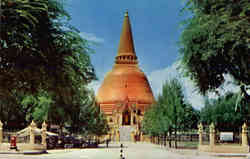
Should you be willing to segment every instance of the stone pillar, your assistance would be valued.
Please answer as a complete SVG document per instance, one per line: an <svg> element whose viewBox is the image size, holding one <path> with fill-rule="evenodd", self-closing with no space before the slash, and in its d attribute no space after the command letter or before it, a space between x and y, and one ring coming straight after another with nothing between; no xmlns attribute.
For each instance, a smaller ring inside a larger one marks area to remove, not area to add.
<svg viewBox="0 0 250 159"><path fill-rule="evenodd" d="M202 145L203 141L202 137L203 135L203 126L201 122L198 126L199 140L199 145Z"/></svg>
<svg viewBox="0 0 250 159"><path fill-rule="evenodd" d="M143 134L144 133L140 132L140 141L143 142L144 142L144 139Z"/></svg>
<svg viewBox="0 0 250 159"><path fill-rule="evenodd" d="M213 123L212 123L209 128L210 130L210 139L209 137L210 141L210 146L214 146L215 144L215 127Z"/></svg>
<svg viewBox="0 0 250 159"><path fill-rule="evenodd" d="M3 124L0 119L0 145L3 141Z"/></svg>
<svg viewBox="0 0 250 159"><path fill-rule="evenodd" d="M123 121L121 120L123 120L122 117L122 113L119 113L120 120L119 121L121 126Z"/></svg>
<svg viewBox="0 0 250 159"><path fill-rule="evenodd" d="M115 130L113 130L111 131L111 135L110 139L114 142L115 141L115 137L116 133Z"/></svg>
<svg viewBox="0 0 250 159"><path fill-rule="evenodd" d="M42 135L41 133L42 141L42 145L47 146L46 144L46 140L47 134L46 135L47 129L47 123L46 125L45 120L42 125Z"/></svg>
<svg viewBox="0 0 250 159"><path fill-rule="evenodd" d="M119 142L120 140L120 134L118 130L117 129L116 137L116 141Z"/></svg>
<svg viewBox="0 0 250 159"><path fill-rule="evenodd" d="M130 135L131 135L131 140L132 142L136 142L135 139L135 132L133 130Z"/></svg>
<svg viewBox="0 0 250 159"><path fill-rule="evenodd" d="M247 126L245 122L242 127L242 146L248 146L247 132Z"/></svg>
<svg viewBox="0 0 250 159"><path fill-rule="evenodd" d="M35 144L35 131L34 133L36 126L36 125L34 121L32 119L32 123L30 125L30 144Z"/></svg>
<svg viewBox="0 0 250 159"><path fill-rule="evenodd" d="M130 119L131 123L130 125L134 125L134 113L132 109L131 114L131 121Z"/></svg>

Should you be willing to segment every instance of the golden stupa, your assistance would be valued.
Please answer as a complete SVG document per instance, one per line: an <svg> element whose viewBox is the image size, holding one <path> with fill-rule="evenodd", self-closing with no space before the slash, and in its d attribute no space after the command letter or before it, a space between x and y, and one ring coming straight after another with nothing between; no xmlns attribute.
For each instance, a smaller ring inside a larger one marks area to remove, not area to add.
<svg viewBox="0 0 250 159"><path fill-rule="evenodd" d="M98 91L96 99L98 104L103 112L108 117L109 124L114 132L116 127L117 131L121 126L125 125L130 126L135 126L138 130L140 127L140 123L143 118L144 111L154 102L154 97L149 83L146 76L140 69L138 65L138 59L136 55L133 40L132 32L128 12L126 12L123 24L120 40L117 56L115 58L115 63L111 71L107 73L101 86Z"/></svg>

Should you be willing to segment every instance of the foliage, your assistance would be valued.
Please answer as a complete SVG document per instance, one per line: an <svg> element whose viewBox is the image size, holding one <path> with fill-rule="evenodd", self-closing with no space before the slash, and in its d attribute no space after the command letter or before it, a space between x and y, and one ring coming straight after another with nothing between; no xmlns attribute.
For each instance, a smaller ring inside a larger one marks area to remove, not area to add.
<svg viewBox="0 0 250 159"><path fill-rule="evenodd" d="M173 79L171 80L166 82L163 86L162 94L158 97L156 104L152 106L149 110L145 112L143 123L143 129L144 133L149 134L153 136L163 135L167 133L168 132L172 132L177 129L180 130L184 130L191 129L195 127L196 127L198 120L198 112L193 109L191 105L185 103L184 101L184 97L182 92L182 88L180 84L177 79Z"/></svg>
<svg viewBox="0 0 250 159"><path fill-rule="evenodd" d="M107 122L103 115L99 109L95 102L94 92L92 92L88 94L87 93L87 97L82 97L86 95L85 93L80 94L80 96L77 96L83 99L79 100L74 100L78 102L73 104L70 110L69 110L71 115L70 117L69 124L72 126L68 129L74 133L83 133L87 135L101 135L106 134L109 128L108 127Z"/></svg>
<svg viewBox="0 0 250 159"><path fill-rule="evenodd" d="M185 114L184 112L183 123L184 121L182 128L182 130L186 131L194 129L197 129L197 127L200 117L200 111L193 108L191 104L187 103L185 103L185 109L184 107Z"/></svg>
<svg viewBox="0 0 250 159"><path fill-rule="evenodd" d="M26 123L25 117L25 113L22 108L22 106L18 102L18 98L20 98L21 97L16 94L13 94L13 95L6 98L6 100L0 100L0 119L4 124L4 128L7 129L13 129L11 130L21 129L25 127L28 123ZM9 125L9 127L6 126Z"/></svg>
<svg viewBox="0 0 250 159"><path fill-rule="evenodd" d="M70 133L79 133L87 135L101 135L106 134L108 130L108 126L106 120L103 115L99 110L98 106L95 105L95 101L94 92L87 89L87 88L83 86L79 88L79 92L72 97L70 104L65 103L56 101L55 96L49 94L45 91L41 90L37 96L32 95L24 96L21 103L23 107L21 108L25 113L26 121L30 122L32 119L41 124L44 120L50 123L58 124L61 128L66 125Z"/></svg>
<svg viewBox="0 0 250 159"><path fill-rule="evenodd" d="M93 117L91 121L90 121L88 125L89 127L89 134L93 134L99 136L103 135L108 133L109 129L107 122L107 121L104 115L100 110L99 106L95 105L94 105L92 109L92 111L90 115L92 115L94 118Z"/></svg>
<svg viewBox="0 0 250 159"><path fill-rule="evenodd" d="M200 92L204 94L208 91L214 91L225 81L224 74L230 74L239 84L250 85L250 64L249 66L250 58L250 27L250 0L188 0L185 10L192 14L192 17L184 22L184 30L182 34L180 42L181 46L180 51L182 55L182 63L186 73L188 75L195 81L200 90Z"/></svg>
<svg viewBox="0 0 250 159"><path fill-rule="evenodd" d="M1 3L1 16L0 57L1 61L0 80L0 92L3 97L13 94L13 90L22 91L26 93L38 93L40 89L56 92L61 96L68 96L75 92L79 85L89 83L95 76L93 66L91 65L88 53L90 53L88 42L80 37L79 33L74 27L70 26L65 18L69 18L69 16L63 8L63 4L56 0L50 0L46 1L42 0L29 0L25 1L21 0L14 1L10 0L3 0Z"/></svg>
<svg viewBox="0 0 250 159"><path fill-rule="evenodd" d="M33 119L39 122L46 120L51 124L57 124L61 126L70 125L70 132L80 132L105 133L107 127L102 115L92 106L94 99L93 93L87 88L87 84L96 78L94 69L91 63L89 54L93 52L90 48L88 41L81 38L78 30L69 24L70 16L64 9L64 4L58 0L2 0L0 6L1 6L0 15L0 95L0 119L7 121L13 120L17 123L28 123ZM100 130L99 132L95 132L95 130Z"/></svg>
<svg viewBox="0 0 250 159"><path fill-rule="evenodd" d="M37 96L27 95L29 96L24 96L21 102L22 107L23 105L23 110L25 110L26 119L27 121L31 121L33 119L41 123L44 121L48 121L49 117L49 114L53 114L51 112L51 108L53 101L50 95L45 91L43 91L41 90ZM61 113L60 115L62 115Z"/></svg>
<svg viewBox="0 0 250 159"><path fill-rule="evenodd" d="M143 122L143 128L142 128L144 133L153 136L164 135L165 132L165 134L169 131L170 127L170 120L169 120L167 115L163 115L163 108L162 106L158 104L154 104L150 109L145 112Z"/></svg>
<svg viewBox="0 0 250 159"><path fill-rule="evenodd" d="M249 104L245 107L241 107L242 109L238 111L235 111L235 104L237 100L237 94L229 93L224 96L222 96L219 98L215 100L207 100L205 104L205 107L202 108L201 113L201 122L208 125L212 123L212 122L216 124L216 127L220 129L221 130L233 131L237 131L241 126L247 119L248 118L246 114L248 113L249 109Z"/></svg>

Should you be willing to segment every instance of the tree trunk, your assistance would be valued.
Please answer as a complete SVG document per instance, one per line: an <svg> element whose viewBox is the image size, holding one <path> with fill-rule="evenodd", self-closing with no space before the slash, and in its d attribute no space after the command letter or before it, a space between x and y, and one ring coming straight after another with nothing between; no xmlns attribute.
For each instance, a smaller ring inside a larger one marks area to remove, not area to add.
<svg viewBox="0 0 250 159"><path fill-rule="evenodd" d="M175 142L175 147L177 150L177 114L176 105L174 105L174 113L175 125L174 130L175 132L174 136L175 134L175 140L174 138Z"/></svg>
<svg viewBox="0 0 250 159"><path fill-rule="evenodd" d="M166 147L166 132L164 132L164 147Z"/></svg>
<svg viewBox="0 0 250 159"><path fill-rule="evenodd" d="M171 148L171 144L172 136L172 132L170 130L169 135L169 148Z"/></svg>
<svg viewBox="0 0 250 159"><path fill-rule="evenodd" d="M174 133L175 139L175 149L177 149L177 131L175 127L175 135Z"/></svg>
<svg viewBox="0 0 250 159"><path fill-rule="evenodd" d="M62 136L63 134L63 125L61 124L58 126L60 127L59 130L59 135Z"/></svg>

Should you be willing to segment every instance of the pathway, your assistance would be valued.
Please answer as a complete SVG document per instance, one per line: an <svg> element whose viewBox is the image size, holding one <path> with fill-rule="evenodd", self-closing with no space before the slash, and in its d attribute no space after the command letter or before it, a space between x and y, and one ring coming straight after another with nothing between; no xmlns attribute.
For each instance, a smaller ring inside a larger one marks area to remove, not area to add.
<svg viewBox="0 0 250 159"><path fill-rule="evenodd" d="M219 157L210 156L204 153L199 153L195 150L189 150L179 151L171 150L155 145L147 143L123 143L125 146L124 151L125 159L221 159L221 157L217 158ZM105 145L101 145L101 147L96 149L81 149L59 150L50 150L49 149L48 154L38 155L5 155L1 154L0 159L119 159L120 153L120 149L119 144L117 144L113 143L112 145L111 143L109 148L106 148ZM240 159L239 157L236 159ZM241 159L243 158L242 156Z"/></svg>

